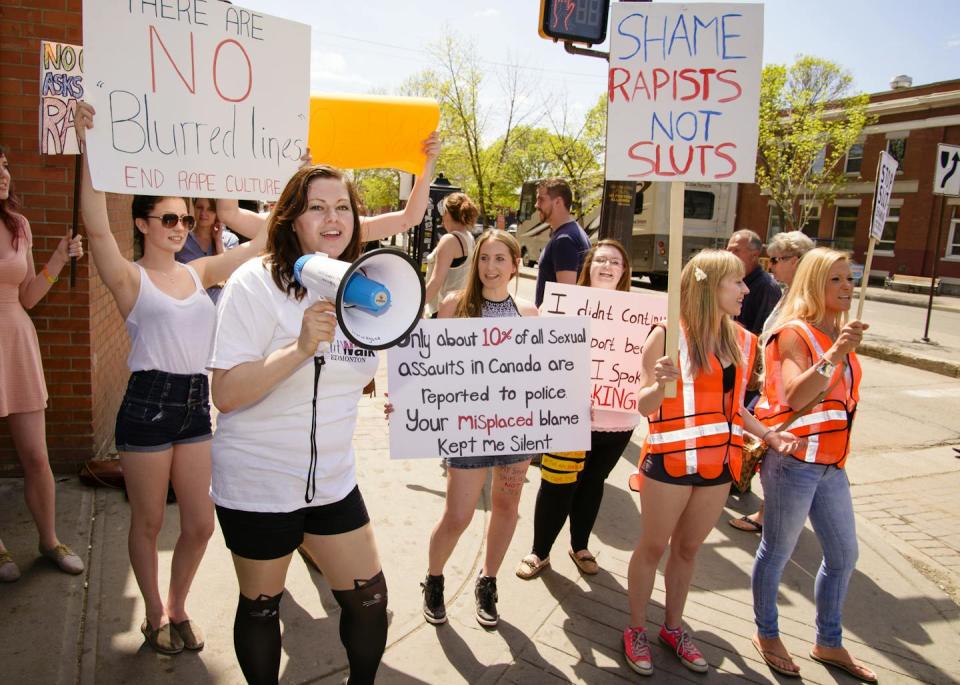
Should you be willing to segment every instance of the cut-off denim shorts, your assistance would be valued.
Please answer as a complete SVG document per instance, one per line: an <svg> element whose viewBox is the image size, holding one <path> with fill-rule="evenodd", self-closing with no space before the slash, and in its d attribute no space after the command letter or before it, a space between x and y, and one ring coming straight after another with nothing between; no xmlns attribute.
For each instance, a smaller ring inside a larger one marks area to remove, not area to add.
<svg viewBox="0 0 960 685"><path fill-rule="evenodd" d="M533 455L529 454L522 454L518 455L510 455L458 457L453 458L445 457L444 460L448 468L459 469L473 469L512 465L518 463L531 459Z"/></svg>
<svg viewBox="0 0 960 685"><path fill-rule="evenodd" d="M116 449L122 452L154 452L166 450L177 444L184 444L209 440L212 436L210 413L208 377L204 374L184 375L154 370L134 372L131 376L117 416L115 432Z"/></svg>

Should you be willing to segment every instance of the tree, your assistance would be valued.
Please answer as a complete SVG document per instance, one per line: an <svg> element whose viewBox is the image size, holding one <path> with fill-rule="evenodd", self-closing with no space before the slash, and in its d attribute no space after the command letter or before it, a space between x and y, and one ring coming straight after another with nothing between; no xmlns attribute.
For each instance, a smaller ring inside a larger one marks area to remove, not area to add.
<svg viewBox="0 0 960 685"><path fill-rule="evenodd" d="M396 171L383 169L355 169L351 175L366 209L369 214L377 214L398 209L399 205L399 177Z"/></svg>
<svg viewBox="0 0 960 685"><path fill-rule="evenodd" d="M566 99L557 107L548 108L547 117L552 129L548 143L560 175L567 179L573 193L575 212L580 220L591 209L599 203L603 186L603 159L605 147L606 99L604 94L586 114L581 122L576 122L571 115Z"/></svg>
<svg viewBox="0 0 960 685"><path fill-rule="evenodd" d="M833 198L847 180L843 166L844 158L870 120L867 113L868 95L852 93L852 75L834 62L810 56L799 56L793 66L771 65L764 67L761 80L757 182L762 191L769 194L774 203L784 230L802 230L818 205Z"/></svg>

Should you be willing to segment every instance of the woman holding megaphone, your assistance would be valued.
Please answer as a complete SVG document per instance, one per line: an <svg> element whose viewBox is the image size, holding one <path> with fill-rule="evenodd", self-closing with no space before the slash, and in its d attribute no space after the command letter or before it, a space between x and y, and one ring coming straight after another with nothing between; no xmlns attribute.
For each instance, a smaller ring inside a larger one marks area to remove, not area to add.
<svg viewBox="0 0 960 685"><path fill-rule="evenodd" d="M214 527L213 509L209 496L211 460L211 425L206 366L216 320L216 308L204 289L227 279L238 266L263 250L265 233L234 250L181 265L175 259L195 222L183 197L135 196L131 205L135 228L143 237L143 258L133 263L123 256L111 230L104 193L94 189L85 163L80 198L83 219L97 271L113 297L126 324L132 345L127 363L132 373L117 418L115 436L131 510L128 544L131 563L147 609L141 629L148 644L160 653L174 654L186 649L201 650L205 642L200 629L189 617L184 603ZM180 516L180 533L174 549L167 600L162 600L158 583L157 541L163 521L169 481L176 492ZM84 142L87 129L93 127L94 109L81 101L76 114L77 136Z"/></svg>
<svg viewBox="0 0 960 685"><path fill-rule="evenodd" d="M219 305L217 330L211 359L213 400L220 412L213 450L212 495L226 544L232 553L240 590L234 625L234 648L243 673L249 683L278 683L281 652L280 603L292 554L301 545L323 572L340 607L340 635L349 659L351 684L373 683L385 647L387 632L387 588L367 510L357 484L352 440L362 388L373 378L378 364L375 352L357 355L335 319L333 302L311 300L296 276L295 266L302 255L321 252L334 259L352 263L361 256L363 243L399 232L418 222L426 207L427 180L414 190L407 211L362 220L357 192L341 171L326 165L302 167L287 184L267 221L266 253L237 271L225 286ZM229 223L264 222L262 215L222 210L232 203L220 201L221 216ZM439 147L435 134L425 144L428 165L420 179L428 179ZM330 349L317 356L320 345Z"/></svg>

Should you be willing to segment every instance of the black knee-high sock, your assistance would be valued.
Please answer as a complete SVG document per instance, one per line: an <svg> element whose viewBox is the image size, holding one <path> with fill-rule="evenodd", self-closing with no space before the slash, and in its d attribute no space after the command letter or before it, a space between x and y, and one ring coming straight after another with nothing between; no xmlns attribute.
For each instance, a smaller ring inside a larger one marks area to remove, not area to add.
<svg viewBox="0 0 960 685"><path fill-rule="evenodd" d="M333 590L333 595L341 608L340 631L341 640L347 652L350 668L349 685L372 685L385 648L387 635L387 586L382 571L368 580L356 580L354 590Z"/></svg>
<svg viewBox="0 0 960 685"><path fill-rule="evenodd" d="M234 624L234 645L237 658L246 681L251 685L274 685L278 683L281 653L281 635L279 615L279 605L283 592L271 597L260 595L255 601L240 594Z"/></svg>

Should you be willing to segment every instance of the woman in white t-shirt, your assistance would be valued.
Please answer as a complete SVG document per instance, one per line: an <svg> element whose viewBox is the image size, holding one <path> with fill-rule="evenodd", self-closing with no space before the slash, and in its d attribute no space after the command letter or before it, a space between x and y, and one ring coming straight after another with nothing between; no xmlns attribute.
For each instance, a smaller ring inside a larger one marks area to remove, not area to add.
<svg viewBox="0 0 960 685"><path fill-rule="evenodd" d="M269 217L266 255L238 270L225 286L219 305L217 331L209 366L212 370L212 398L220 412L213 450L212 496L227 547L232 551L240 592L234 626L234 645L240 666L248 683L278 683L281 648L279 606L292 553L301 545L322 570L341 609L340 634L349 659L351 684L372 683L385 647L387 631L387 589L367 511L356 481L352 441L361 391L377 371L377 354L354 348L337 325L332 302L311 303L293 275L295 261L305 253L320 252L349 263L360 256L364 241L385 237L414 225L425 209L427 181L414 191L408 213L398 212L360 221L357 193L339 170L320 164L301 169L290 180ZM428 160L423 179L428 178L439 147L433 135L425 144ZM317 357L319 344L330 343L330 349Z"/></svg>

